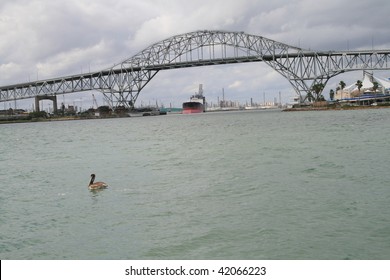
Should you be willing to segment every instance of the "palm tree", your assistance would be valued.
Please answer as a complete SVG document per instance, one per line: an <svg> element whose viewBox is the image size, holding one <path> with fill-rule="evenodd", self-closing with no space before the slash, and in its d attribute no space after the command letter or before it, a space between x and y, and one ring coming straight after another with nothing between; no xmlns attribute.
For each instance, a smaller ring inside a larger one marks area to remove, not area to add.
<svg viewBox="0 0 390 280"><path fill-rule="evenodd" d="M343 95L342 94L344 89L346 85L347 84L343 81L340 81L339 86L340 84L341 94L341 99L343 99Z"/></svg>
<svg viewBox="0 0 390 280"><path fill-rule="evenodd" d="M322 83L318 83L314 85L313 85L312 89L315 93L316 95L315 97L315 101L319 101L321 96L322 90L324 89L325 85Z"/></svg>
<svg viewBox="0 0 390 280"><path fill-rule="evenodd" d="M362 81L358 80L355 85L358 87L359 93L360 95L360 91L363 85Z"/></svg>
<svg viewBox="0 0 390 280"><path fill-rule="evenodd" d="M329 93L330 97L330 101L331 99L333 101L335 93L333 89L331 89Z"/></svg>
<svg viewBox="0 0 390 280"><path fill-rule="evenodd" d="M311 101L312 103L313 97L313 96L311 92L308 92L307 96L306 97L310 103Z"/></svg>
<svg viewBox="0 0 390 280"><path fill-rule="evenodd" d="M373 83L373 88L372 88L374 93L376 93L376 92L379 87L379 83L375 81Z"/></svg>
<svg viewBox="0 0 390 280"><path fill-rule="evenodd" d="M340 81L339 85L340 85L341 90L343 90L344 89L346 85L344 81Z"/></svg>
<svg viewBox="0 0 390 280"><path fill-rule="evenodd" d="M379 83L376 81L374 81L373 84L373 89L372 87L375 97L375 103L377 101L376 98L377 92L376 92L379 86Z"/></svg>

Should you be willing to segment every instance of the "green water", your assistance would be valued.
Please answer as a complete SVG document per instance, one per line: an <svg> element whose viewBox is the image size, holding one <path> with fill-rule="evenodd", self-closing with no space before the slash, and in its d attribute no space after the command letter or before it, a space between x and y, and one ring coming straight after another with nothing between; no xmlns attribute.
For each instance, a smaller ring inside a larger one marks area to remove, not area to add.
<svg viewBox="0 0 390 280"><path fill-rule="evenodd" d="M314 112L294 112L266 111L209 113L194 115L171 115L155 117L0 125L0 259L390 259L390 109L374 110ZM105 181L111 187L99 192L90 192L87 188L90 173L96 173L98 181Z"/></svg>

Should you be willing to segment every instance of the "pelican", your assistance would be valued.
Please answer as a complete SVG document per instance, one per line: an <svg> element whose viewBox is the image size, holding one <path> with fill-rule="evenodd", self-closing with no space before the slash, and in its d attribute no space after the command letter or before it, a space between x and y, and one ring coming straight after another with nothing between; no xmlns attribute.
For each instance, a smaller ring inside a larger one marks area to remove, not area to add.
<svg viewBox="0 0 390 280"><path fill-rule="evenodd" d="M106 183L102 182L96 182L94 183L95 178L95 174L91 174L91 179L89 184L88 187L91 190L95 190L107 188L109 186Z"/></svg>

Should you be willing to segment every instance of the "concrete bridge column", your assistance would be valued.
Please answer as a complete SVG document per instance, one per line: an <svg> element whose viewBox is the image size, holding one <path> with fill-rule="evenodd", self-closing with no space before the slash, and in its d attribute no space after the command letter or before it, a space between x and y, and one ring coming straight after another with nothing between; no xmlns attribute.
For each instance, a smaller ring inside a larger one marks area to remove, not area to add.
<svg viewBox="0 0 390 280"><path fill-rule="evenodd" d="M44 100L51 100L53 103L53 113L56 114L57 114L58 109L57 102L57 97L56 95L48 96L50 95L46 95L42 96L36 96L35 99L35 111L38 112L40 111L39 102L39 101Z"/></svg>

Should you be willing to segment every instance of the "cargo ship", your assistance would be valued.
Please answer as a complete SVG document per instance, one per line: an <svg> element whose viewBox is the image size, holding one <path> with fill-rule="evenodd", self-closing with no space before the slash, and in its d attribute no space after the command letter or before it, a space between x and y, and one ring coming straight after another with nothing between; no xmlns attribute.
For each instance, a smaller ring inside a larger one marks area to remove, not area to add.
<svg viewBox="0 0 390 280"><path fill-rule="evenodd" d="M205 112L206 104L205 98L203 95L203 87L201 83L199 86L199 92L191 96L190 101L188 102L184 102L183 104L183 108L182 112L183 114L187 114L200 113Z"/></svg>

